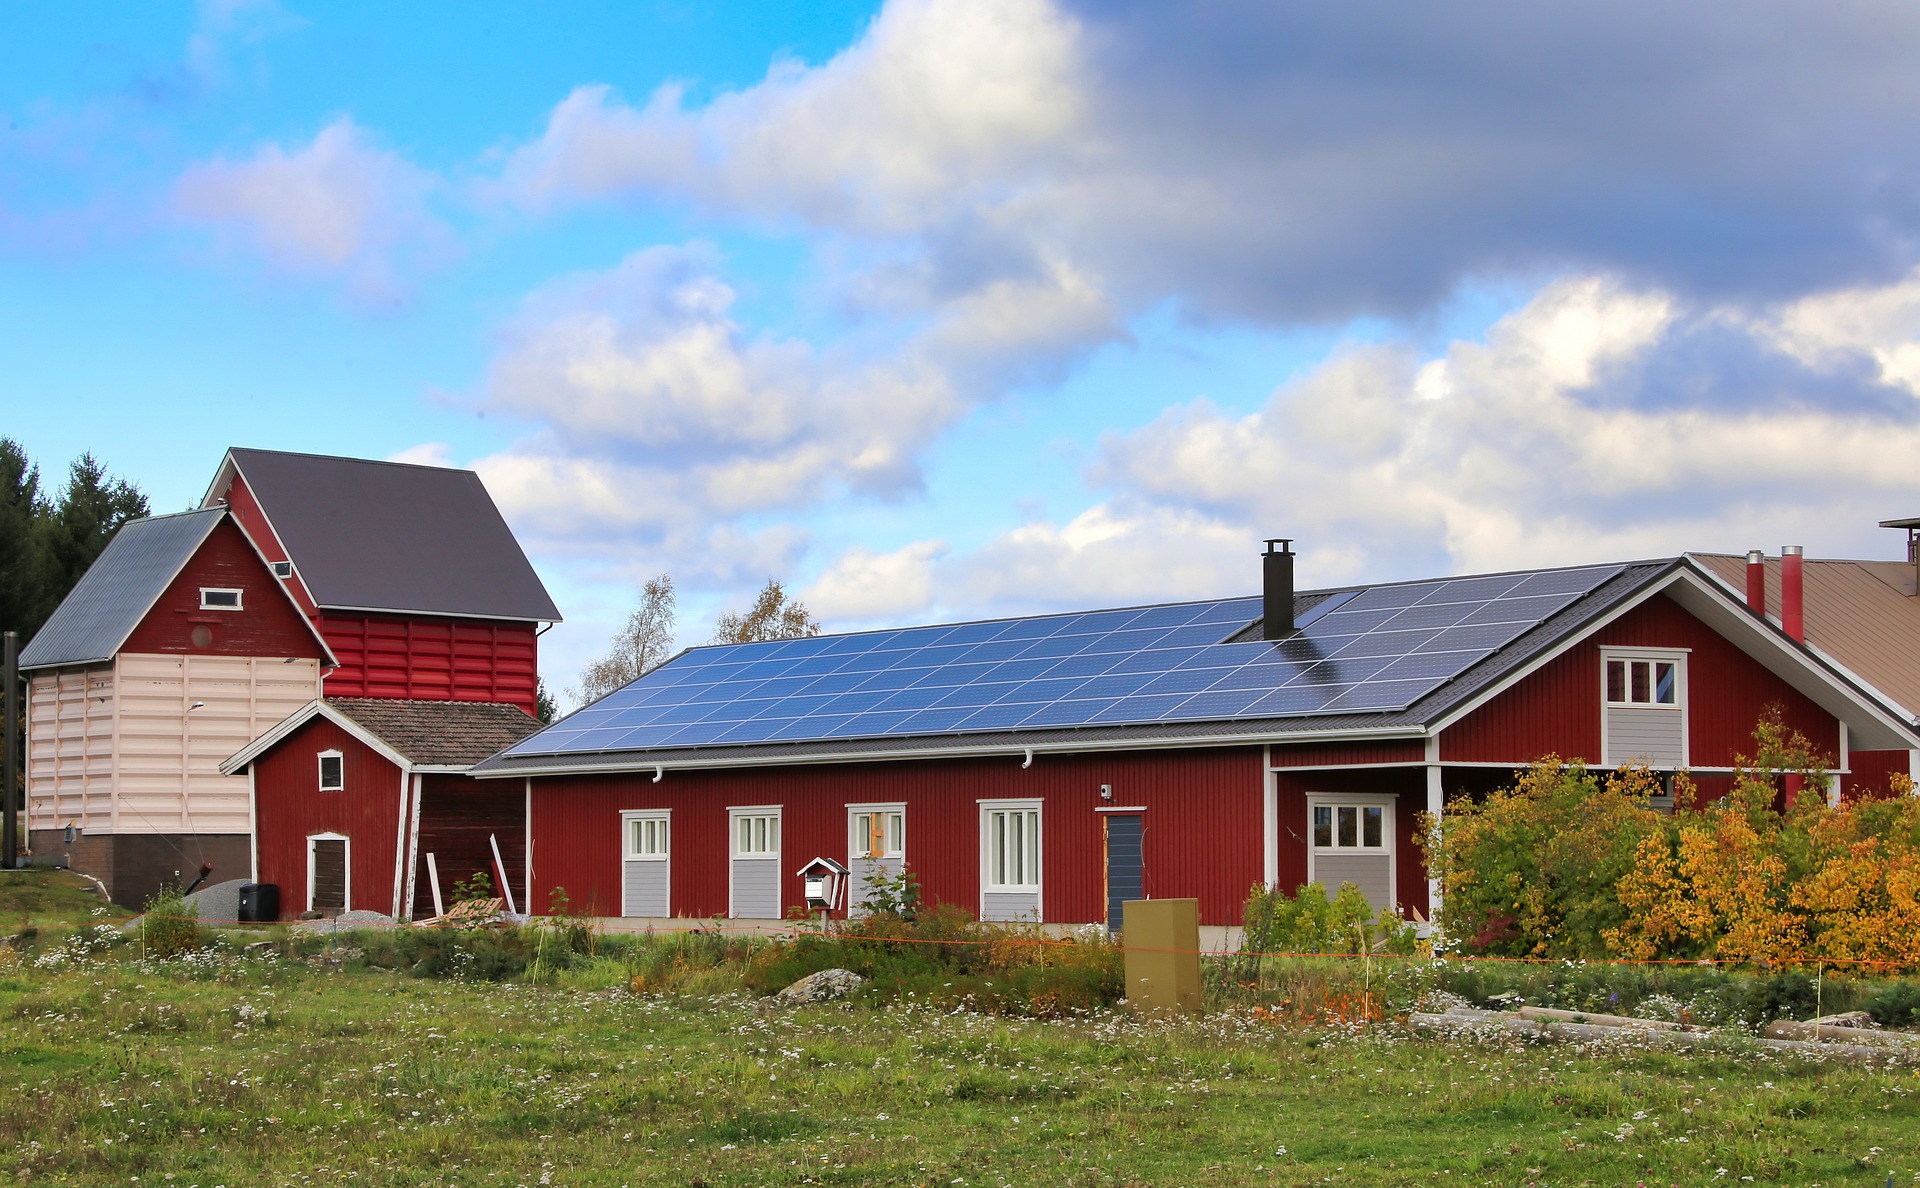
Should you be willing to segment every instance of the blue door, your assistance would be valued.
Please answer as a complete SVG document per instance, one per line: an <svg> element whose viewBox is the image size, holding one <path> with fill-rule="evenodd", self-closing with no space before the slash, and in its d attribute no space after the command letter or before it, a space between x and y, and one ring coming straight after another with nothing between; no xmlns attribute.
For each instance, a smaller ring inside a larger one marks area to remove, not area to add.
<svg viewBox="0 0 1920 1188"><path fill-rule="evenodd" d="M1143 818L1140 814L1103 814L1105 826L1106 864L1106 883L1108 898L1108 925L1110 933L1119 933L1123 919L1123 902L1144 898Z"/></svg>

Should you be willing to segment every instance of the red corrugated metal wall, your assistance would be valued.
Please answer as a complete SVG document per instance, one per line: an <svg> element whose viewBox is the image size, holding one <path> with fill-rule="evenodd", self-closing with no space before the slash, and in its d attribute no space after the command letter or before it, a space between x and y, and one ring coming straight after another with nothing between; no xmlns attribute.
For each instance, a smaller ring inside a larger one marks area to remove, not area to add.
<svg viewBox="0 0 1920 1188"><path fill-rule="evenodd" d="M525 826L525 790L521 781L482 781L459 775L430 774L423 777L413 915L431 915L433 903L426 856L433 853L446 907L450 905L453 886L483 870L497 884L489 838L496 838L517 906L528 911L524 874ZM536 905L544 912L548 904Z"/></svg>
<svg viewBox="0 0 1920 1188"><path fill-rule="evenodd" d="M1831 716L1662 594L1652 599L1609 626L1568 648L1562 655L1472 715L1442 732L1441 753L1444 761L1526 764L1548 753L1594 761L1600 754L1601 693L1600 646L1686 647L1690 761L1697 767L1728 767L1737 753L1751 753L1753 728L1770 704L1780 704L1786 721L1821 748L1837 752L1838 722Z"/></svg>
<svg viewBox="0 0 1920 1188"><path fill-rule="evenodd" d="M533 713L537 678L537 640L534 625L501 621L324 612L318 626L341 664L325 678L327 696L498 702L515 704Z"/></svg>
<svg viewBox="0 0 1920 1188"><path fill-rule="evenodd" d="M1307 882L1309 826L1307 799L1308 793L1345 793L1393 796L1396 840L1395 861L1395 889L1402 907L1414 907L1424 914L1430 911L1423 858L1414 842L1418 815L1426 809L1425 768L1413 768L1385 768L1374 771L1334 771L1296 774L1281 771L1275 774L1278 845L1277 888L1291 893Z"/></svg>
<svg viewBox="0 0 1920 1188"><path fill-rule="evenodd" d="M277 588L279 584L232 520L219 523L130 635L120 651L131 653L180 653L313 658L322 657L321 646L295 606ZM201 610L200 588L242 589L242 610ZM193 644L194 629L205 628L210 638L205 647Z"/></svg>
<svg viewBox="0 0 1920 1188"><path fill-rule="evenodd" d="M1113 806L1144 806L1147 889L1152 897L1198 897L1204 924L1237 924L1247 887L1262 877L1263 772L1258 747L1078 755L1040 755L1023 771L1020 757L669 773L656 785L650 770L629 775L535 779L533 800L534 902L544 908L554 886L564 887L574 904L611 916L620 913L619 812L627 809L672 808L672 912L681 917L720 917L728 911L728 806L783 806L782 903L798 904L801 890L795 871L815 855L847 860L847 803L906 802L908 860L930 898L979 910L979 798L1037 798L1043 801L1043 915L1049 922L1100 923L1105 919L1101 784L1113 786Z"/></svg>
<svg viewBox="0 0 1920 1188"><path fill-rule="evenodd" d="M324 831L345 834L350 840L351 908L389 913L393 906L396 832L400 813L400 769L330 721L319 718L296 731L255 763L256 833L259 857L259 881L280 886L282 917L295 918L306 908L307 837ZM343 753L345 789L340 792L318 792L317 755L332 748Z"/></svg>
<svg viewBox="0 0 1920 1188"><path fill-rule="evenodd" d="M1319 743L1272 747L1271 764L1277 768L1355 764L1418 763L1425 761L1424 739L1407 739L1376 742Z"/></svg>

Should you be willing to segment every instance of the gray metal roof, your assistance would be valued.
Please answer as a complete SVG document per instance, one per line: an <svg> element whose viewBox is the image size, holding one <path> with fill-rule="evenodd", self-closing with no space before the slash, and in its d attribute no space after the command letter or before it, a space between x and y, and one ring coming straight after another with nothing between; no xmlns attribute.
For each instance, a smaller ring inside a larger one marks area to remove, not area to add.
<svg viewBox="0 0 1920 1188"><path fill-rule="evenodd" d="M553 622L561 616L477 474L466 470L234 447L228 454L267 517L315 602L321 607Z"/></svg>
<svg viewBox="0 0 1920 1188"><path fill-rule="evenodd" d="M111 658L227 512L222 507L136 520L124 524L20 655L20 668L29 669L101 661Z"/></svg>
<svg viewBox="0 0 1920 1188"><path fill-rule="evenodd" d="M1382 712L1229 718L1210 720L844 739L813 739L743 745L568 754L496 755L473 766L472 774L505 776L526 772L641 770L658 764L679 767L870 759L930 754L1010 752L1026 748L1241 745L1319 737L1412 736L1590 628L1594 623L1663 580L1684 562L1674 558L1624 564L1615 575L1404 709ZM1300 603L1354 590L1301 591Z"/></svg>

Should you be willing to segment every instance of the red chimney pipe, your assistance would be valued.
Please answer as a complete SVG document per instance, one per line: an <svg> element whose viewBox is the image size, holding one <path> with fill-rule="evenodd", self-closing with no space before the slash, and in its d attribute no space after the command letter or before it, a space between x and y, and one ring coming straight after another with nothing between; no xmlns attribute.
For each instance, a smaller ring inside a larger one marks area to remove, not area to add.
<svg viewBox="0 0 1920 1188"><path fill-rule="evenodd" d="M1803 550L1801 546L1783 546L1781 560L1781 614L1783 628L1789 636L1798 642L1805 643L1804 615Z"/></svg>
<svg viewBox="0 0 1920 1188"><path fill-rule="evenodd" d="M1764 553L1759 550L1750 550L1747 555L1746 586L1746 601L1750 609L1760 616L1764 618L1766 613L1766 582Z"/></svg>

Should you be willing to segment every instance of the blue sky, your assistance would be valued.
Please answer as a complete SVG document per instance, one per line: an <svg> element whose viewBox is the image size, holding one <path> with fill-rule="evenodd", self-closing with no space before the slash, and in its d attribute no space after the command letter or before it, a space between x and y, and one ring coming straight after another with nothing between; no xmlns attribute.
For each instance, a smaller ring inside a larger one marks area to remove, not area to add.
<svg viewBox="0 0 1920 1188"><path fill-rule="evenodd" d="M545 641L548 677L561 688L604 642L646 576L671 571L684 591L683 641L778 576L836 627L1235 593L1252 587L1259 537L1298 537L1304 580L1332 582L1803 542L1814 555L1895 556L1899 541L1872 522L1920 509L1920 125L1920 15L1908 4L1754 4L1736 28L1701 10L1638 2L1579 12L1484 0L1438 13L1379 2L1302 10L1255 3L1077 5L1063 0L915 0L883 4L323 5L222 1L6 15L0 78L0 427L51 470L89 449L171 511L196 499L228 444L441 462L481 472L570 619Z"/></svg>

